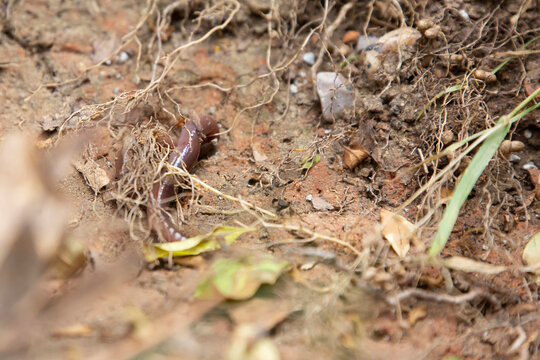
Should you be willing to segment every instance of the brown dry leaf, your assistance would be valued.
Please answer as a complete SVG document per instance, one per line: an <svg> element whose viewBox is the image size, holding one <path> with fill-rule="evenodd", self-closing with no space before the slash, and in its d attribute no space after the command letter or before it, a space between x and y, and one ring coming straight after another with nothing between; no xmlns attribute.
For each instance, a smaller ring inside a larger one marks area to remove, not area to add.
<svg viewBox="0 0 540 360"><path fill-rule="evenodd" d="M418 321L425 318L427 315L427 306L425 305L420 305L415 307L409 312L408 316L408 320L411 325L413 325Z"/></svg>
<svg viewBox="0 0 540 360"><path fill-rule="evenodd" d="M463 271L466 272L475 272L484 274L493 275L500 273L508 269L504 266L499 266L481 262L475 261L471 259L463 257L458 256L454 256L447 259L443 260L443 265L450 269Z"/></svg>
<svg viewBox="0 0 540 360"><path fill-rule="evenodd" d="M312 200L312 205L316 210L325 211L333 210L334 208L334 206L327 201L322 197L313 197Z"/></svg>
<svg viewBox="0 0 540 360"><path fill-rule="evenodd" d="M268 158L263 152L258 149L260 147L253 144L251 145L252 149L253 157L256 162L262 162L267 160Z"/></svg>
<svg viewBox="0 0 540 360"><path fill-rule="evenodd" d="M347 167L351 170L355 168L364 160L370 156L369 152L364 146L355 144L350 144L348 147L344 145L344 162Z"/></svg>
<svg viewBox="0 0 540 360"><path fill-rule="evenodd" d="M386 240L388 240L392 247L399 257L404 257L410 249L410 241L414 236L415 226L403 217L385 209L382 209L380 214L383 227L382 234Z"/></svg>
<svg viewBox="0 0 540 360"><path fill-rule="evenodd" d="M109 184L110 180L105 170L100 167L95 161L91 160L86 162L79 160L74 162L74 167L83 175L88 185L97 193L104 187Z"/></svg>
<svg viewBox="0 0 540 360"><path fill-rule="evenodd" d="M533 182L535 196L537 200L540 200L540 170L532 168L528 170L531 180L532 184Z"/></svg>
<svg viewBox="0 0 540 360"><path fill-rule="evenodd" d="M53 335L59 337L86 337L92 335L93 329L86 325L82 324L74 324L68 326L57 328L53 331Z"/></svg>
<svg viewBox="0 0 540 360"><path fill-rule="evenodd" d="M244 324L255 324L266 331L270 331L278 324L285 320L294 309L294 305L290 302L286 300L258 298L254 298L246 302L239 304L239 306L229 311L229 313L232 319L237 325Z"/></svg>

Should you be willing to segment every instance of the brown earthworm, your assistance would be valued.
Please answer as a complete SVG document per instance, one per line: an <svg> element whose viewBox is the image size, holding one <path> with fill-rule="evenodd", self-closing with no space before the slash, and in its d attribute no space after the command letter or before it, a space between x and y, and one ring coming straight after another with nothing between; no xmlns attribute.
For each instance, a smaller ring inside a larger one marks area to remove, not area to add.
<svg viewBox="0 0 540 360"><path fill-rule="evenodd" d="M194 120L188 120L182 129L176 145L169 157L168 162L172 165L188 171L194 166L199 156L207 150L211 140L217 137L219 130L215 120L207 116L203 116ZM164 208L174 194L174 182L172 176L167 176L162 181L155 184L152 190L152 195L147 208L147 214L151 228L155 231L160 239L166 242L181 241L187 239L172 221L170 217L166 212Z"/></svg>

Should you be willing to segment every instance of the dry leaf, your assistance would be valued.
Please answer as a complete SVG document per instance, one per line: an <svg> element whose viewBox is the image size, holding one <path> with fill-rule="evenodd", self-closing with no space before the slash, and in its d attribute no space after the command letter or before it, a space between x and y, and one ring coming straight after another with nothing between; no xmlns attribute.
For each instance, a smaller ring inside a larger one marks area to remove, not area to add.
<svg viewBox="0 0 540 360"><path fill-rule="evenodd" d="M58 328L53 331L53 335L59 337L83 337L90 336L93 331L89 326L82 324L76 324Z"/></svg>
<svg viewBox="0 0 540 360"><path fill-rule="evenodd" d="M427 309L426 305L415 306L409 313L408 316L408 320L411 325L413 325L418 321L425 318L427 315Z"/></svg>
<svg viewBox="0 0 540 360"><path fill-rule="evenodd" d="M490 274L492 275L500 273L508 269L504 266L491 265L491 264L480 262L467 258L458 256L453 256L443 261L444 266L451 269L456 270L467 272L475 272L485 274Z"/></svg>
<svg viewBox="0 0 540 360"><path fill-rule="evenodd" d="M277 299L257 298L257 297L241 303L237 307L229 311L230 317L237 325L244 324L255 324L260 328L267 332L273 329L278 324L285 320L294 309L295 307L292 302L282 299Z"/></svg>
<svg viewBox="0 0 540 360"><path fill-rule="evenodd" d="M269 158L261 151L259 151L259 149L253 143L252 147L252 151L254 160L257 162L262 162L267 160Z"/></svg>
<svg viewBox="0 0 540 360"><path fill-rule="evenodd" d="M74 164L75 168L83 175L88 185L97 193L104 187L109 184L110 180L105 170L99 167L99 165L94 161L89 161L85 162L81 161L75 161Z"/></svg>
<svg viewBox="0 0 540 360"><path fill-rule="evenodd" d="M316 210L325 211L333 210L334 208L334 206L328 202L322 197L313 197L311 201L313 206Z"/></svg>
<svg viewBox="0 0 540 360"><path fill-rule="evenodd" d="M522 257L523 261L526 265L531 266L540 265L540 231L531 238L525 247ZM537 276L537 283L540 283L540 269L537 269L535 273Z"/></svg>
<svg viewBox="0 0 540 360"><path fill-rule="evenodd" d="M383 227L382 234L386 240L388 240L392 247L399 257L404 257L410 249L410 242L414 235L415 229L414 225L400 215L395 214L388 210L382 209L381 212L381 220Z"/></svg>
<svg viewBox="0 0 540 360"><path fill-rule="evenodd" d="M355 168L364 160L370 156L368 151L363 145L350 144L348 147L344 145L344 162L347 167L351 170Z"/></svg>
<svg viewBox="0 0 540 360"><path fill-rule="evenodd" d="M540 170L532 168L528 170L531 180L532 184L533 183L535 195L536 199L540 200Z"/></svg>

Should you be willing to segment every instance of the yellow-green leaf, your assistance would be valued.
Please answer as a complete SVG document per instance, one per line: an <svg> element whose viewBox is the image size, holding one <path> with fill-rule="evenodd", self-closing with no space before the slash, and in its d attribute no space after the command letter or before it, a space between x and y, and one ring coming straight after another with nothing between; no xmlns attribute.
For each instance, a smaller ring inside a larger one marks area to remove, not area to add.
<svg viewBox="0 0 540 360"><path fill-rule="evenodd" d="M531 238L525 247L522 255L523 261L526 265L531 266L540 265L540 231ZM535 271L537 283L540 283L540 268Z"/></svg>
<svg viewBox="0 0 540 360"><path fill-rule="evenodd" d="M165 243L152 243L145 251L145 256L147 261L152 262L159 258L166 258L170 256L177 257L184 256L197 255L201 253L215 250L220 248L220 244L217 238L222 237L227 245L229 245L236 241L241 234L257 230L254 228L243 228L228 226L219 226L211 232L186 239L182 241Z"/></svg>
<svg viewBox="0 0 540 360"><path fill-rule="evenodd" d="M227 299L241 300L249 298L253 296L262 284L274 284L281 274L290 264L286 261L278 261L269 256L259 257L252 257L236 259L217 259L212 266L213 274L199 285L195 292L195 296L201 298L211 297L213 292L212 288L216 290Z"/></svg>

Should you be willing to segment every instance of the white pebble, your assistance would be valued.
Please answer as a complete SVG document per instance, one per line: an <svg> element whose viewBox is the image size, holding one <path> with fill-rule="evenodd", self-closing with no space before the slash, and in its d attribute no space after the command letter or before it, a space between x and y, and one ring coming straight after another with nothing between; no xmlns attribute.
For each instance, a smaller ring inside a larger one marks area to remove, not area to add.
<svg viewBox="0 0 540 360"><path fill-rule="evenodd" d="M211 106L208 111L210 115L213 115L214 114L216 110L215 107Z"/></svg>
<svg viewBox="0 0 540 360"><path fill-rule="evenodd" d="M519 156L516 154L512 153L511 155L510 153L509 160L511 162L516 162L516 163L520 161L521 160L520 156Z"/></svg>
<svg viewBox="0 0 540 360"><path fill-rule="evenodd" d="M532 138L532 132L528 129L527 128L524 132L524 134L525 138L530 139Z"/></svg>
<svg viewBox="0 0 540 360"><path fill-rule="evenodd" d="M302 71L300 71L299 74L299 76L305 78L307 76L306 72Z"/></svg>
<svg viewBox="0 0 540 360"><path fill-rule="evenodd" d="M294 94L298 93L298 89L297 85L293 84L290 84L290 91L293 95Z"/></svg>
<svg viewBox="0 0 540 360"><path fill-rule="evenodd" d="M114 95L115 94L118 94L119 90L118 86L117 88L116 86L113 90Z"/></svg>
<svg viewBox="0 0 540 360"><path fill-rule="evenodd" d="M483 251L484 250L488 250L488 246L484 244L482 246Z"/></svg>
<svg viewBox="0 0 540 360"><path fill-rule="evenodd" d="M321 72L317 74L316 81L317 94L318 94L321 102L323 113L323 118L327 121L332 121L337 118L344 117L351 117L354 109L354 97L353 88L345 77L340 74L332 72Z"/></svg>
<svg viewBox="0 0 540 360"><path fill-rule="evenodd" d="M118 63L121 63L119 64L126 62L129 58L129 54L127 52L123 51L119 54L118 59Z"/></svg>
<svg viewBox="0 0 540 360"><path fill-rule="evenodd" d="M324 132L325 135L329 135L331 131L329 129L325 129Z"/></svg>
<svg viewBox="0 0 540 360"><path fill-rule="evenodd" d="M110 59L109 59L105 61L105 65L111 65L111 63L112 63Z"/></svg>
<svg viewBox="0 0 540 360"><path fill-rule="evenodd" d="M525 170L536 169L537 169L537 166L533 163L532 162L524 164L522 168Z"/></svg>
<svg viewBox="0 0 540 360"><path fill-rule="evenodd" d="M469 14L463 9L461 9L460 11L459 9L459 14L462 18L463 20L468 21L470 20Z"/></svg>
<svg viewBox="0 0 540 360"><path fill-rule="evenodd" d="M310 193L309 195L307 195L305 199L307 200L305 201L312 201L313 197Z"/></svg>
<svg viewBox="0 0 540 360"><path fill-rule="evenodd" d="M312 52L306 52L302 57L303 62L310 66L314 65L316 60L315 58L315 54Z"/></svg>

